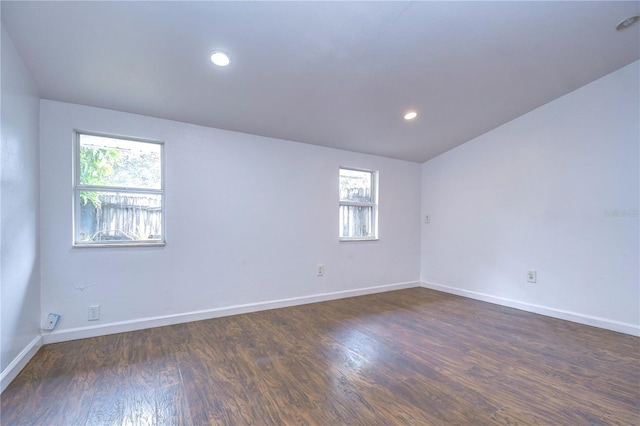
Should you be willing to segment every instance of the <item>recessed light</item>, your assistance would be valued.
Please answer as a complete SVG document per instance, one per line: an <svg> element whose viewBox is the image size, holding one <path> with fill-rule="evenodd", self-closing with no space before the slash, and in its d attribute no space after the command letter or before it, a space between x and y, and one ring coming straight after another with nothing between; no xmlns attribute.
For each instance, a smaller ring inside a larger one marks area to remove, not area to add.
<svg viewBox="0 0 640 426"><path fill-rule="evenodd" d="M410 111L404 115L404 119L407 120L412 120L416 118L417 116L417 112L413 111Z"/></svg>
<svg viewBox="0 0 640 426"><path fill-rule="evenodd" d="M640 20L640 15L636 14L636 15L630 17L620 22L616 27L617 30L620 31L629 27L636 23Z"/></svg>
<svg viewBox="0 0 640 426"><path fill-rule="evenodd" d="M222 67L226 66L230 64L230 57L225 53L220 51L216 51L211 54L211 61L216 65Z"/></svg>

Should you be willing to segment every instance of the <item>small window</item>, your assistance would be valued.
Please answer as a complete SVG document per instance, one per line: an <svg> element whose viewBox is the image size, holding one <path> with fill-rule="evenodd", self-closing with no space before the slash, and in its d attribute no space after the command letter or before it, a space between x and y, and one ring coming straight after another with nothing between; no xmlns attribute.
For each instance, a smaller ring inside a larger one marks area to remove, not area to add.
<svg viewBox="0 0 640 426"><path fill-rule="evenodd" d="M164 234L163 144L161 142L138 140L110 136L75 132L74 209L74 245L79 246L150 245L161 245L165 243Z"/></svg>
<svg viewBox="0 0 640 426"><path fill-rule="evenodd" d="M377 240L377 172L364 170L340 168L339 173L339 236L341 240Z"/></svg>

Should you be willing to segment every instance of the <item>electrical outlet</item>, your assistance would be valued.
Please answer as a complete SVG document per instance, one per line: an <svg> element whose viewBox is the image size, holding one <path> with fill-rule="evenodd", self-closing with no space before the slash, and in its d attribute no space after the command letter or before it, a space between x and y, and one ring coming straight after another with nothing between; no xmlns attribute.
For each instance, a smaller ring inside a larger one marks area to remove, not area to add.
<svg viewBox="0 0 640 426"><path fill-rule="evenodd" d="M53 330L55 327L60 318L59 314L50 313L48 316L44 326L43 325L43 329L48 330Z"/></svg>
<svg viewBox="0 0 640 426"><path fill-rule="evenodd" d="M424 218L424 223L430 223L430 215L425 215Z"/></svg>
<svg viewBox="0 0 640 426"><path fill-rule="evenodd" d="M527 282L534 283L538 282L537 281L537 271L533 270L529 270L527 273Z"/></svg>
<svg viewBox="0 0 640 426"><path fill-rule="evenodd" d="M91 321L99 320L100 318L100 305L90 305L88 309L88 320Z"/></svg>
<svg viewBox="0 0 640 426"><path fill-rule="evenodd" d="M316 270L317 276L323 276L324 274L324 265L322 264L318 264Z"/></svg>

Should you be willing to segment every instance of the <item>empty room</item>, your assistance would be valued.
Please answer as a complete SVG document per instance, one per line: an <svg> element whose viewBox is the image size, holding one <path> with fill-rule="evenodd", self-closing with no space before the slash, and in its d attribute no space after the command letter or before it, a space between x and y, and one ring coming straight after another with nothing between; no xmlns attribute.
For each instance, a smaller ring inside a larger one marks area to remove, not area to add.
<svg viewBox="0 0 640 426"><path fill-rule="evenodd" d="M0 423L4 425L640 425L640 1L1 1L1 22Z"/></svg>

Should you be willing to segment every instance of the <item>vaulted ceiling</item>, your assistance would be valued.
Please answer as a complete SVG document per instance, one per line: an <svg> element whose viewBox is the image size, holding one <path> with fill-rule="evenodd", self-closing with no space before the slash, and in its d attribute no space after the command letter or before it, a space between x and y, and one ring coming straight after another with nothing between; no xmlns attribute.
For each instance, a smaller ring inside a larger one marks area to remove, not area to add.
<svg viewBox="0 0 640 426"><path fill-rule="evenodd" d="M540 2L536 1L320 2L198 2L183 1L125 2L27 2L1 1L2 22L35 81L42 98L124 111L208 126L413 161L423 162L640 58L640 24L618 32L615 25L640 11L640 1ZM231 55L231 66L218 68L208 60L212 51L223 50ZM418 111L418 117L409 123L401 118L408 109Z"/></svg>

